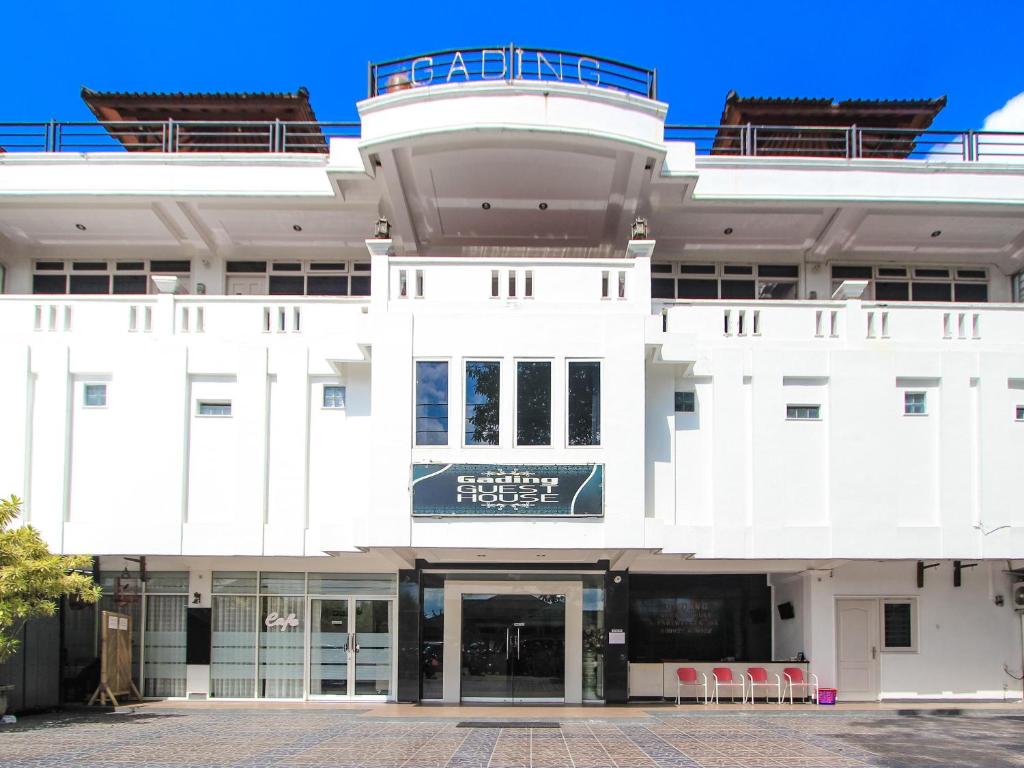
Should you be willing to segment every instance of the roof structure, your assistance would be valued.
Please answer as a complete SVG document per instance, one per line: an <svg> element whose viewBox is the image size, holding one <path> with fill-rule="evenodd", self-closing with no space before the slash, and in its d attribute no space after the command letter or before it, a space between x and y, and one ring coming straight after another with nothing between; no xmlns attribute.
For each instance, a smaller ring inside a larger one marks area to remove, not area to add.
<svg viewBox="0 0 1024 768"><path fill-rule="evenodd" d="M83 100L98 120L105 124L108 133L130 151L166 151L164 127L156 124L173 120L175 151L262 152L272 151L279 140L274 131L289 130L288 151L327 152L327 144L310 103L308 90L302 86L295 93L210 93L100 92L83 87L81 93ZM290 123L286 127L274 126L275 121Z"/></svg>
<svg viewBox="0 0 1024 768"><path fill-rule="evenodd" d="M754 154L768 156L801 156L846 157L846 129L855 126L862 128L863 157L898 158L910 156L914 151L916 138L930 126L935 117L946 105L946 96L933 99L891 100L852 99L838 102L830 98L782 98L742 97L734 91L729 91L711 154ZM744 152L740 127L748 125L758 126L753 144Z"/></svg>

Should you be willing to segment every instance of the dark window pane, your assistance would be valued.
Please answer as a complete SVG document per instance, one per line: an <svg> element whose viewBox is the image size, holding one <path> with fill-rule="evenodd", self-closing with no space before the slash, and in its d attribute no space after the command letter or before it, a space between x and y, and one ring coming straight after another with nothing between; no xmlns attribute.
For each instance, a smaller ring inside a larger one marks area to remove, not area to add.
<svg viewBox="0 0 1024 768"><path fill-rule="evenodd" d="M309 271L331 271L342 272L347 271L347 264L344 262L312 262L309 266Z"/></svg>
<svg viewBox="0 0 1024 768"><path fill-rule="evenodd" d="M307 279L307 295L314 296L343 296L348 295L348 278L343 276L309 276Z"/></svg>
<svg viewBox="0 0 1024 768"><path fill-rule="evenodd" d="M107 267L107 263L103 261L77 261L72 263L72 269L76 271L104 271Z"/></svg>
<svg viewBox="0 0 1024 768"><path fill-rule="evenodd" d="M914 270L915 277L930 278L949 278L949 269L919 268Z"/></svg>
<svg viewBox="0 0 1024 768"><path fill-rule="evenodd" d="M723 269L723 274L728 275L753 275L753 266L727 265Z"/></svg>
<svg viewBox="0 0 1024 768"><path fill-rule="evenodd" d="M355 276L351 278L351 295L356 296L366 296L370 295L371 280L370 276Z"/></svg>
<svg viewBox="0 0 1024 768"><path fill-rule="evenodd" d="M448 438L448 363L443 361L416 361L416 410L415 415L416 445L447 445Z"/></svg>
<svg viewBox="0 0 1024 768"><path fill-rule="evenodd" d="M875 299L879 301L905 301L909 300L909 284L905 282L880 282L875 283Z"/></svg>
<svg viewBox="0 0 1024 768"><path fill-rule="evenodd" d="M74 294L110 294L110 278L106 275L72 275L69 279L69 293Z"/></svg>
<svg viewBox="0 0 1024 768"><path fill-rule="evenodd" d="M570 445L600 445L601 392L600 381L600 362L569 362L568 367L568 439Z"/></svg>
<svg viewBox="0 0 1024 768"><path fill-rule="evenodd" d="M758 299L775 300L780 300L795 299L797 296L797 282L780 282L762 281L759 288Z"/></svg>
<svg viewBox="0 0 1024 768"><path fill-rule="evenodd" d="M679 279L677 282L677 295L679 299L718 299L718 280L688 279Z"/></svg>
<svg viewBox="0 0 1024 768"><path fill-rule="evenodd" d="M897 268L879 267L877 271L879 277L907 277L907 272L906 268Z"/></svg>
<svg viewBox="0 0 1024 768"><path fill-rule="evenodd" d="M684 263L679 266L680 273L685 274L715 274L715 265L688 264Z"/></svg>
<svg viewBox="0 0 1024 768"><path fill-rule="evenodd" d="M964 269L960 270L957 270L957 277L969 279L985 279L987 276L985 270L977 270Z"/></svg>
<svg viewBox="0 0 1024 768"><path fill-rule="evenodd" d="M752 299L755 297L754 280L723 280L721 284L721 299Z"/></svg>
<svg viewBox="0 0 1024 768"><path fill-rule="evenodd" d="M670 263L655 263L651 265L651 272L660 274L669 273L673 272L673 265Z"/></svg>
<svg viewBox="0 0 1024 768"><path fill-rule="evenodd" d="M371 262L354 262L353 265L353 272L371 272Z"/></svg>
<svg viewBox="0 0 1024 768"><path fill-rule="evenodd" d="M143 275L115 275L113 278L113 294L147 294L147 276Z"/></svg>
<svg viewBox="0 0 1024 768"><path fill-rule="evenodd" d="M157 273L189 273L191 268L191 262L188 260L151 260L150 265L151 271ZM232 271L229 267L228 272ZM261 264L263 262L256 262Z"/></svg>
<svg viewBox="0 0 1024 768"><path fill-rule="evenodd" d="M33 294L65 294L67 290L66 282L67 278L63 275L37 275L33 275Z"/></svg>
<svg viewBox="0 0 1024 768"><path fill-rule="evenodd" d="M689 391L682 391L680 392L675 392L675 405L674 410L678 413L695 413L695 392Z"/></svg>
<svg viewBox="0 0 1024 768"><path fill-rule="evenodd" d="M273 263L271 266L272 271L279 272L301 272L302 268L301 263L295 262L282 262L280 263Z"/></svg>
<svg viewBox="0 0 1024 768"><path fill-rule="evenodd" d="M884 636L886 648L913 648L912 637L911 605L907 603L884 603Z"/></svg>
<svg viewBox="0 0 1024 768"><path fill-rule="evenodd" d="M671 299L675 298L675 281L670 278L654 278L652 281L652 298L659 299Z"/></svg>
<svg viewBox="0 0 1024 768"><path fill-rule="evenodd" d="M499 437L500 362L467 362L465 372L465 390L466 394L465 417L465 441L467 445L497 445Z"/></svg>
<svg viewBox="0 0 1024 768"><path fill-rule="evenodd" d="M841 265L832 267L832 279L872 279L872 268L869 266L846 266Z"/></svg>
<svg viewBox="0 0 1024 768"><path fill-rule="evenodd" d="M127 271L143 271L145 268L145 262L139 261L116 262L116 269L120 271L122 270Z"/></svg>
<svg viewBox="0 0 1024 768"><path fill-rule="evenodd" d="M758 275L761 277L790 277L794 278L798 277L799 269L797 265L758 265Z"/></svg>
<svg viewBox="0 0 1024 768"><path fill-rule="evenodd" d="M543 360L538 362L517 362L516 410L517 412L516 441L518 445L550 445L551 429L551 363Z"/></svg>
<svg viewBox="0 0 1024 768"><path fill-rule="evenodd" d="M987 302L987 284L958 283L954 285L955 302Z"/></svg>
<svg viewBox="0 0 1024 768"><path fill-rule="evenodd" d="M64 263L61 261L41 261L36 263L35 267L37 271L61 271L64 267Z"/></svg>
<svg viewBox="0 0 1024 768"><path fill-rule="evenodd" d="M912 295L914 301L924 301L947 302L951 300L951 285L948 283L926 283L914 282L912 285Z"/></svg>
<svg viewBox="0 0 1024 768"><path fill-rule="evenodd" d="M283 276L271 275L269 278L269 295L303 295L304 291L304 278L300 276Z"/></svg>
<svg viewBox="0 0 1024 768"><path fill-rule="evenodd" d="M227 273L265 273L268 269L265 261L228 261L226 267ZM156 270L155 265L152 269Z"/></svg>
<svg viewBox="0 0 1024 768"><path fill-rule="evenodd" d="M421 649L422 659L422 698L426 700L441 699L443 694L444 602L444 576L440 574L425 574L421 575L422 583Z"/></svg>

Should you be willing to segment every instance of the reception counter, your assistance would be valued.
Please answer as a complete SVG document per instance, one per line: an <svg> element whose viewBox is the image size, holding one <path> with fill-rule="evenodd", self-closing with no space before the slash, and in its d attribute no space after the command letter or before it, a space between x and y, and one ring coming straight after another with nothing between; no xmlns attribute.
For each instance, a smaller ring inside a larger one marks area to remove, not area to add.
<svg viewBox="0 0 1024 768"><path fill-rule="evenodd" d="M680 667L690 667L707 675L709 686L713 686L712 670L717 667L731 668L737 678L751 667L764 667L768 673L769 680L774 682L776 673L784 684L783 670L788 667L796 667L802 669L806 678L809 671L809 662L785 661L762 662L756 661L717 662L665 661L653 663L629 663L629 698L676 698L677 680L676 670ZM693 697L692 688L684 689L683 695ZM758 689L758 696L762 696L762 691Z"/></svg>

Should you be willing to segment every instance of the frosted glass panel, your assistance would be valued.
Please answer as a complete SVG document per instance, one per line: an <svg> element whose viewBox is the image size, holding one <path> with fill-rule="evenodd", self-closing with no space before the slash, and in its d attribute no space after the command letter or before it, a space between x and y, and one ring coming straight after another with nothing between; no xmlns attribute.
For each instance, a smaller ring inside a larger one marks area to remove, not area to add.
<svg viewBox="0 0 1024 768"><path fill-rule="evenodd" d="M255 695L257 632L257 598L236 596L214 596L212 602L211 696L225 698L250 698Z"/></svg>
<svg viewBox="0 0 1024 768"><path fill-rule="evenodd" d="M301 698L303 693L304 641L304 597L262 597L259 621L259 696L269 698Z"/></svg>
<svg viewBox="0 0 1024 768"><path fill-rule="evenodd" d="M186 681L186 626L187 596L183 595L147 596L145 643L144 696L180 697L185 695Z"/></svg>

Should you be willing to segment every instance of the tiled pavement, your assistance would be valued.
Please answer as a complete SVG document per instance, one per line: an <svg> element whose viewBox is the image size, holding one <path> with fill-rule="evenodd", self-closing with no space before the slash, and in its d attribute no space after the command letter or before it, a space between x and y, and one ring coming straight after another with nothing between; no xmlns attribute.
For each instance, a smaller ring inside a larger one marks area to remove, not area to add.
<svg viewBox="0 0 1024 768"><path fill-rule="evenodd" d="M707 712L694 709L653 709L631 718L603 718L599 708L589 717L560 719L561 728L457 728L457 719L432 717L426 707L402 718L375 717L372 710L198 709L185 707L112 714L66 714L23 717L16 725L0 726L0 765L4 768L173 768L266 768L335 766L343 768L693 768L735 766L739 768L857 768L864 766L919 768L945 766L999 768L1024 765L1024 711L968 711L955 716L932 711Z"/></svg>

